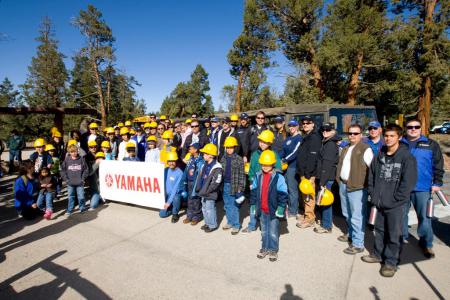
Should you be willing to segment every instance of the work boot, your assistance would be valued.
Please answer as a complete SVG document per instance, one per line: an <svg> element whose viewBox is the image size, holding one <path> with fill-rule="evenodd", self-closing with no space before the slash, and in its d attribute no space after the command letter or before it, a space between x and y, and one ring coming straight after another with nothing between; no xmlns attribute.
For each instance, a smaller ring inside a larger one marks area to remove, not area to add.
<svg viewBox="0 0 450 300"><path fill-rule="evenodd" d="M295 225L299 228L303 229L308 228L314 226L315 222L314 220L310 221L307 221L306 219L302 222L295 223L297 224Z"/></svg>
<svg viewBox="0 0 450 300"><path fill-rule="evenodd" d="M188 218L185 218L183 221L183 224L188 224L192 221Z"/></svg>
<svg viewBox="0 0 450 300"><path fill-rule="evenodd" d="M258 254L257 253L257 258L262 259L266 257L269 253L267 250L261 249L260 250Z"/></svg>
<svg viewBox="0 0 450 300"><path fill-rule="evenodd" d="M239 232L239 228L232 228L231 233L233 235L237 235Z"/></svg>
<svg viewBox="0 0 450 300"><path fill-rule="evenodd" d="M343 252L350 255L354 255L358 253L360 253L364 251L364 248L359 248L352 245L349 246L349 247L343 250Z"/></svg>
<svg viewBox="0 0 450 300"><path fill-rule="evenodd" d="M325 228L321 226L319 227L314 228L314 232L321 234L324 233L331 233L332 231L331 227L330 229Z"/></svg>
<svg viewBox="0 0 450 300"><path fill-rule="evenodd" d="M177 223L178 222L180 217L179 216L178 214L174 214L172 217L171 222L173 223Z"/></svg>
<svg viewBox="0 0 450 300"><path fill-rule="evenodd" d="M376 255L371 254L369 255L365 255L361 257L361 260L367 263L380 263L383 261L380 258L375 256Z"/></svg>
<svg viewBox="0 0 450 300"><path fill-rule="evenodd" d="M221 228L224 230L228 230L232 228L232 226L228 224L226 224Z"/></svg>
<svg viewBox="0 0 450 300"><path fill-rule="evenodd" d="M207 227L207 229L206 227L204 231L207 233L213 232L213 231L217 230L217 226L216 228L211 228Z"/></svg>
<svg viewBox="0 0 450 300"><path fill-rule="evenodd" d="M248 227L247 227L240 232L245 233L250 233L254 230L252 230Z"/></svg>
<svg viewBox="0 0 450 300"><path fill-rule="evenodd" d="M201 230L204 230L209 227L205 224L200 227Z"/></svg>
<svg viewBox="0 0 450 300"><path fill-rule="evenodd" d="M200 222L197 220L192 220L191 223L192 226L194 226L198 224Z"/></svg>
<svg viewBox="0 0 450 300"><path fill-rule="evenodd" d="M423 248L423 253L426 258L430 259L435 257L435 254L432 248Z"/></svg>
<svg viewBox="0 0 450 300"><path fill-rule="evenodd" d="M395 275L397 268L395 266L391 266L391 265L386 264L382 266L380 270L380 274L384 277L393 277Z"/></svg>
<svg viewBox="0 0 450 300"><path fill-rule="evenodd" d="M277 252L273 251L270 251L268 255L269 255L269 261L273 262L277 261Z"/></svg>
<svg viewBox="0 0 450 300"><path fill-rule="evenodd" d="M344 234L340 236L336 239L339 241L344 242L351 243L352 240L351 239L348 234Z"/></svg>

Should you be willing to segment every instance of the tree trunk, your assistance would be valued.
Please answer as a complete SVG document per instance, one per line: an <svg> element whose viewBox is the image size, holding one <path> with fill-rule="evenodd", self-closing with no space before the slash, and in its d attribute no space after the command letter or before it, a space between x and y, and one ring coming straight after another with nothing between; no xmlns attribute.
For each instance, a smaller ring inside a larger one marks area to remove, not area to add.
<svg viewBox="0 0 450 300"><path fill-rule="evenodd" d="M312 74L313 74L315 87L319 90L319 101L322 102L324 98L325 93L324 92L323 86L321 78L321 73L320 69L318 65L315 61L315 56L316 52L314 48L310 48L309 52L311 56L311 60L310 62Z"/></svg>
<svg viewBox="0 0 450 300"><path fill-rule="evenodd" d="M100 106L101 118L102 128L106 128L106 113L104 100L101 83L100 76L98 68L98 66L95 60L92 61L93 67L93 69L97 87L97 91L100 101Z"/></svg>
<svg viewBox="0 0 450 300"><path fill-rule="evenodd" d="M111 96L110 89L111 91L111 82L109 79L107 82L107 93L106 97L107 103L107 110L108 114L110 112Z"/></svg>
<svg viewBox="0 0 450 300"><path fill-rule="evenodd" d="M241 95L243 80L244 75L244 71L245 70L241 69L238 82L236 96L235 110L237 113L241 112Z"/></svg>
<svg viewBox="0 0 450 300"><path fill-rule="evenodd" d="M348 97L346 105L347 104L353 106L356 104L356 93L359 83L359 76L362 68L363 60L363 53L361 52L357 54L356 61L357 64L352 73L351 78L348 89Z"/></svg>

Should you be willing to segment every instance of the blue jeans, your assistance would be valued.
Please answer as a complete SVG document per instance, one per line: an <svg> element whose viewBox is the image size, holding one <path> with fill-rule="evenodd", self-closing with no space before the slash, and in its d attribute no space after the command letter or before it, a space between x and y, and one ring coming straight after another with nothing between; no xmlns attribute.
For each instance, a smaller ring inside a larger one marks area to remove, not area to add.
<svg viewBox="0 0 450 300"><path fill-rule="evenodd" d="M231 184L229 183L224 183L224 190L223 194L224 206L226 214L227 220L227 224L233 227L234 228L238 229L240 228L239 217L239 209L240 205L235 201L236 199L234 195L230 195L231 191Z"/></svg>
<svg viewBox="0 0 450 300"><path fill-rule="evenodd" d="M178 214L180 209L181 203L181 196L177 194L174 199L171 205L166 209L164 209L160 210L159 215L161 218L165 218L168 217L173 214L174 215Z"/></svg>
<svg viewBox="0 0 450 300"><path fill-rule="evenodd" d="M295 167L288 167L285 174L285 178L288 188L289 195L288 210L288 214L292 216L294 216L298 214L299 205L298 180L296 177L297 176Z"/></svg>
<svg viewBox="0 0 450 300"><path fill-rule="evenodd" d="M43 191L44 192L40 192L38 196L37 203L38 208L42 210L48 210L53 211L53 202L54 194L53 192ZM45 203L44 205L44 201L45 199Z"/></svg>
<svg viewBox="0 0 450 300"><path fill-rule="evenodd" d="M433 234L431 218L427 218L427 202L431 196L431 192L412 192L410 197L410 201L406 205L405 214L403 220L403 239L406 240L409 238L408 225L408 214L411 203L414 207L418 220L418 226L417 231L419 238L419 244L421 247L432 248L433 246Z"/></svg>
<svg viewBox="0 0 450 300"><path fill-rule="evenodd" d="M262 247L263 250L270 251L278 252L279 248L279 218L270 219L270 215L265 213L261 211L260 220L261 227Z"/></svg>
<svg viewBox="0 0 450 300"><path fill-rule="evenodd" d="M97 184L90 186L89 190L91 198L90 203L90 208L92 208L94 209L98 207L101 199L99 189Z"/></svg>
<svg viewBox="0 0 450 300"><path fill-rule="evenodd" d="M72 213L75 205L75 197L79 198L78 199L80 212L82 212L86 210L85 206L85 202L84 189L83 185L75 186L69 185L67 186L68 196L68 206L67 213L70 214Z"/></svg>
<svg viewBox="0 0 450 300"><path fill-rule="evenodd" d="M328 205L330 206L319 206L319 207L321 214L322 227L327 229L331 229L332 227L332 222L333 214L332 205ZM330 190L331 192L331 187L333 183L333 181L328 181L326 184L326 188Z"/></svg>
<svg viewBox="0 0 450 300"><path fill-rule="evenodd" d="M347 221L349 236L352 240L352 244L354 247L363 248L364 246L364 238L366 221L367 201L367 190L364 189L351 192L348 192L345 184L341 182L339 185L339 189L341 202L342 212Z"/></svg>
<svg viewBox="0 0 450 300"><path fill-rule="evenodd" d="M213 200L202 198L202 210L205 222L205 223L210 229L214 229L218 227L217 223L216 202L217 201Z"/></svg>
<svg viewBox="0 0 450 300"><path fill-rule="evenodd" d="M248 226L248 230L255 231L257 227L258 218L253 212L253 215L250 211L250 220Z"/></svg>
<svg viewBox="0 0 450 300"><path fill-rule="evenodd" d="M13 169L14 165L14 159L18 159L16 160L20 163L22 162L22 158L21 155L22 151L20 150L9 150L9 172L11 173Z"/></svg>

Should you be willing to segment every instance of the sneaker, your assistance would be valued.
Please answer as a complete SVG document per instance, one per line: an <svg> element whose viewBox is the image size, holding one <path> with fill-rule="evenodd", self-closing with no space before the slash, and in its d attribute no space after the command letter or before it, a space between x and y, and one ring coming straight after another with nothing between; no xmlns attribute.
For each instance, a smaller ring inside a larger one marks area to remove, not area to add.
<svg viewBox="0 0 450 300"><path fill-rule="evenodd" d="M314 232L321 234L324 233L331 233L332 231L331 227L330 229L325 228L321 226L319 227L314 228Z"/></svg>
<svg viewBox="0 0 450 300"><path fill-rule="evenodd" d="M204 230L209 227L205 224L200 227L201 230Z"/></svg>
<svg viewBox="0 0 450 300"><path fill-rule="evenodd" d="M351 243L351 239L348 234L344 234L340 236L336 239L339 241L344 242Z"/></svg>
<svg viewBox="0 0 450 300"><path fill-rule="evenodd" d="M365 255L361 257L361 259L363 262L370 263L380 263L382 262L381 258L374 256L376 255L371 254L369 255Z"/></svg>
<svg viewBox="0 0 450 300"><path fill-rule="evenodd" d="M192 220L191 223L192 226L194 226L198 224L200 222L197 220Z"/></svg>
<svg viewBox="0 0 450 300"><path fill-rule="evenodd" d="M188 224L192 221L188 218L185 218L183 221L183 224Z"/></svg>
<svg viewBox="0 0 450 300"><path fill-rule="evenodd" d="M71 213L67 212L63 215L65 215L65 217L69 217L73 214Z"/></svg>
<svg viewBox="0 0 450 300"><path fill-rule="evenodd" d="M354 255L358 253L360 253L364 251L364 248L359 248L352 245L349 246L349 247L343 250L343 252L350 255Z"/></svg>
<svg viewBox="0 0 450 300"><path fill-rule="evenodd" d="M239 232L239 228L232 228L231 233L233 235L237 235Z"/></svg>
<svg viewBox="0 0 450 300"><path fill-rule="evenodd" d="M262 259L266 257L269 253L267 250L261 249L260 250L258 254L257 253L257 258Z"/></svg>
<svg viewBox="0 0 450 300"><path fill-rule="evenodd" d="M303 229L308 228L314 226L315 222L313 221L306 221L299 223L301 222L296 223L296 226L299 228Z"/></svg>
<svg viewBox="0 0 450 300"><path fill-rule="evenodd" d="M431 259L435 257L435 254L432 248L423 248L423 253L426 258Z"/></svg>
<svg viewBox="0 0 450 300"><path fill-rule="evenodd" d="M171 222L173 223L177 223L179 220L179 215L178 214L174 214L172 217Z"/></svg>
<svg viewBox="0 0 450 300"><path fill-rule="evenodd" d="M207 229L206 227L204 231L207 233L213 232L213 231L217 230L218 227L214 228L211 228L207 227Z"/></svg>
<svg viewBox="0 0 450 300"><path fill-rule="evenodd" d="M232 228L232 226L228 224L226 224L221 228L224 230L228 230Z"/></svg>
<svg viewBox="0 0 450 300"><path fill-rule="evenodd" d="M50 210L46 210L44 216L45 219L50 220L52 215L52 211Z"/></svg>
<svg viewBox="0 0 450 300"><path fill-rule="evenodd" d="M247 227L240 232L245 233L250 233L255 230L252 230L248 227Z"/></svg>
<svg viewBox="0 0 450 300"><path fill-rule="evenodd" d="M277 261L277 252L274 251L270 251L268 255L269 255L269 259L272 263L273 262Z"/></svg>
<svg viewBox="0 0 450 300"><path fill-rule="evenodd" d="M395 266L391 266L391 265L386 264L382 266L380 270L380 274L384 277L393 277L395 275L397 268Z"/></svg>
<svg viewBox="0 0 450 300"><path fill-rule="evenodd" d="M408 239L403 239L402 242L404 244L409 244L409 243Z"/></svg>

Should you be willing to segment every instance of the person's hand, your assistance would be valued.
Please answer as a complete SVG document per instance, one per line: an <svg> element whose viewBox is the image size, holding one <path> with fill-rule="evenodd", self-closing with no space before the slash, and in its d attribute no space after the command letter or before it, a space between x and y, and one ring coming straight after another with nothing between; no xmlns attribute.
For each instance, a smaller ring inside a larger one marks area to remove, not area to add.
<svg viewBox="0 0 450 300"><path fill-rule="evenodd" d="M275 217L282 218L284 217L284 211L285 211L283 207L279 206L278 205L275 215L277 216Z"/></svg>
<svg viewBox="0 0 450 300"><path fill-rule="evenodd" d="M256 211L256 205L251 205L250 208L250 214L254 215Z"/></svg>
<svg viewBox="0 0 450 300"><path fill-rule="evenodd" d="M304 180L305 178L305 176L301 176L301 180Z"/></svg>
<svg viewBox="0 0 450 300"><path fill-rule="evenodd" d="M438 186L432 186L431 191L433 193L435 193L441 190L442 189Z"/></svg>
<svg viewBox="0 0 450 300"><path fill-rule="evenodd" d="M37 204L35 203L34 203L30 206L34 209L38 208L37 207Z"/></svg>
<svg viewBox="0 0 450 300"><path fill-rule="evenodd" d="M248 161L248 160L246 156L244 156L243 159L244 163L247 163Z"/></svg>
<svg viewBox="0 0 450 300"><path fill-rule="evenodd" d="M314 184L315 182L315 178L313 175L312 177L310 177L309 181L310 179L311 183Z"/></svg>
<svg viewBox="0 0 450 300"><path fill-rule="evenodd" d="M165 203L164 208L166 211L170 206L170 204L169 203Z"/></svg>

